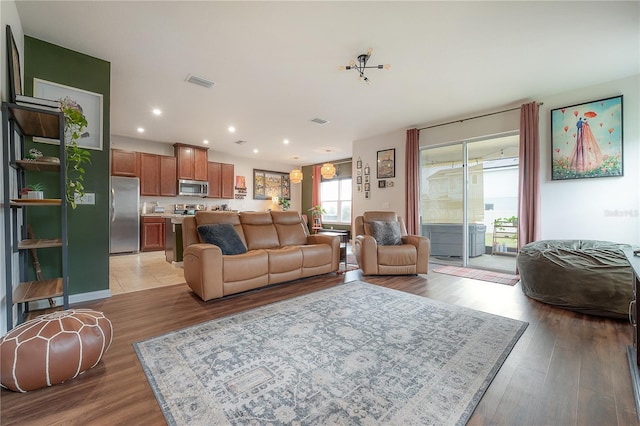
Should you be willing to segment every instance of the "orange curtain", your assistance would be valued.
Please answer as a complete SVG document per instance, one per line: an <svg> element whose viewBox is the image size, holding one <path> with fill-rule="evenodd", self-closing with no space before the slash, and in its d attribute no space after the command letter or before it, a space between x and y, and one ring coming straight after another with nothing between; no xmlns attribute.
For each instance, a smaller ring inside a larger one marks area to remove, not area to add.
<svg viewBox="0 0 640 426"><path fill-rule="evenodd" d="M540 195L539 191L540 171L539 134L539 105L535 102L521 105L520 126L519 173L518 231L518 249L530 242L537 241L540 237Z"/></svg>
<svg viewBox="0 0 640 426"><path fill-rule="evenodd" d="M320 205L320 195L321 173L321 165L313 165L313 173L312 180L313 178L312 195L312 207Z"/></svg>
<svg viewBox="0 0 640 426"><path fill-rule="evenodd" d="M405 197L405 216L408 235L420 235L419 224L419 130L415 128L407 130L405 161L406 168L405 183L406 192Z"/></svg>

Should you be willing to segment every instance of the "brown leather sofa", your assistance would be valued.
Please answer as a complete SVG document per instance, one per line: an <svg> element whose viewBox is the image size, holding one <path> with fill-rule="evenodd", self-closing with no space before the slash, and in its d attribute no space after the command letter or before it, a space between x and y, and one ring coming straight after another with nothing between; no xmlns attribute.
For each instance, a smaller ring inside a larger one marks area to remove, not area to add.
<svg viewBox="0 0 640 426"><path fill-rule="evenodd" d="M299 213L294 211L275 211L271 212L199 212L194 216L185 218L182 225L184 250L183 263L185 279L190 288L205 301L269 285L337 271L339 267L340 250L338 237L322 235L309 235L308 229ZM248 252L242 254L224 255L217 245L203 243L197 229L198 225L223 224L231 224L246 247Z"/></svg>
<svg viewBox="0 0 640 426"><path fill-rule="evenodd" d="M397 275L426 274L428 270L428 265L430 242L427 237L415 235L407 235L406 226L403 219L394 212L382 211L365 212L362 216L355 217L354 228L356 236L354 241L355 253L358 264L364 275ZM396 226L399 230L397 245L380 245L372 234L372 222L382 223L393 222L399 222Z"/></svg>

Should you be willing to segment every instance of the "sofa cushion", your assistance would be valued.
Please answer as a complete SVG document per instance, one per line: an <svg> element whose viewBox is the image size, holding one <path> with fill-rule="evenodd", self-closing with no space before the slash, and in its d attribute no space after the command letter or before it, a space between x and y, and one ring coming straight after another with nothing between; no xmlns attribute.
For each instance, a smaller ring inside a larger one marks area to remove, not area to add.
<svg viewBox="0 0 640 426"><path fill-rule="evenodd" d="M368 224L370 225L371 235L376 241L378 245L386 246L397 245L402 245L400 225L398 221L372 221Z"/></svg>
<svg viewBox="0 0 640 426"><path fill-rule="evenodd" d="M246 245L246 241L238 214L234 212L218 211L198 211L195 216L196 226L212 224L228 223L233 225L242 242ZM186 221L190 217L185 217Z"/></svg>
<svg viewBox="0 0 640 426"><path fill-rule="evenodd" d="M272 248L276 248L280 246L278 237L270 212L241 212L239 218L242 225L248 250L252 250Z"/></svg>
<svg viewBox="0 0 640 426"><path fill-rule="evenodd" d="M298 212L292 211L271 211L273 222L275 225L281 247L282 246L302 245L307 244L308 229L304 223L302 218Z"/></svg>
<svg viewBox="0 0 640 426"><path fill-rule="evenodd" d="M203 242L216 245L221 249L223 255L229 255L242 254L247 252L247 248L240 238L233 225L228 223L221 223L217 224L199 225L197 229Z"/></svg>

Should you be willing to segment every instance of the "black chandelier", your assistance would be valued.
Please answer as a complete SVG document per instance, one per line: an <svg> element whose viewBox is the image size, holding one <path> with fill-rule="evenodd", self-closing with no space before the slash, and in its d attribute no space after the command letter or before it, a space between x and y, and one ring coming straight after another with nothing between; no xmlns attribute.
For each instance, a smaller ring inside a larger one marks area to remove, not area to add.
<svg viewBox="0 0 640 426"><path fill-rule="evenodd" d="M364 71L366 69L390 69L390 64L383 65L367 66L368 61L371 56L373 49L369 48L366 53L357 56L357 63L354 59L350 61L349 65L340 67L340 70L356 70L359 74L359 78L366 83L370 85L370 80L365 76Z"/></svg>

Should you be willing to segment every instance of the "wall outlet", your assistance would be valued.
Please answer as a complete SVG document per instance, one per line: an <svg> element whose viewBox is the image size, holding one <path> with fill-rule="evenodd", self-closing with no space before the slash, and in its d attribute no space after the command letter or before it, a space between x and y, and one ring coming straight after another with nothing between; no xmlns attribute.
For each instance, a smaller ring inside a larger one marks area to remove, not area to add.
<svg viewBox="0 0 640 426"><path fill-rule="evenodd" d="M85 193L84 197L79 197L77 193L75 196L75 200L76 204L81 205L79 204L88 205L95 205L95 193Z"/></svg>

